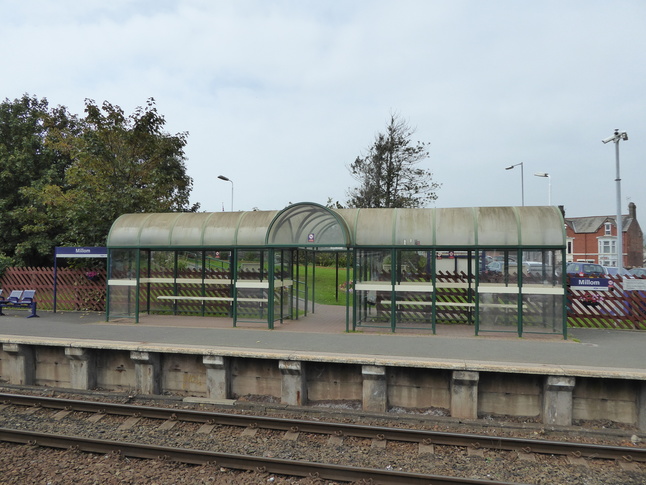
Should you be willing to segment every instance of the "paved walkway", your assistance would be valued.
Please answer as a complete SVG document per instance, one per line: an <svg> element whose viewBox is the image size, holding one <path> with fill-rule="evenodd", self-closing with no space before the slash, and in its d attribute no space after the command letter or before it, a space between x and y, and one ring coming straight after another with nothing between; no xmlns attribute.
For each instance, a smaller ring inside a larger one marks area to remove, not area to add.
<svg viewBox="0 0 646 485"><path fill-rule="evenodd" d="M339 361L374 360L382 363L407 361L441 363L447 366L489 369L504 367L525 372L546 370L558 373L559 369L577 375L603 375L607 377L646 379L646 332L618 330L570 329L568 341L560 335L540 335L526 334L522 339L513 333L485 333L475 337L473 327L465 325L438 325L437 334L416 330L391 332L386 329L362 328L361 332L345 333L345 307L318 307L317 312L299 320L276 324L276 330L268 330L265 323L241 323L234 329L230 318L170 316L143 316L138 324L129 319L105 323L105 315L98 313L56 313L39 311L40 318L25 318L26 312L6 311L7 315L0 317L0 342L78 345L100 342L105 346L134 346L141 349L156 346L201 349L213 353L217 348L229 354L271 353L271 355L302 356L314 359L318 356L333 356Z"/></svg>

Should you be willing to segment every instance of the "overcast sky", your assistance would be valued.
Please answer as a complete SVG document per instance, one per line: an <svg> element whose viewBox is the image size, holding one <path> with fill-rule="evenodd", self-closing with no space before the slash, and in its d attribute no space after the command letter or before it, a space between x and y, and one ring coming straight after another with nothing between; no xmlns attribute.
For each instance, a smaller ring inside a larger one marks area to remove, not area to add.
<svg viewBox="0 0 646 485"><path fill-rule="evenodd" d="M617 208L615 145L600 142L617 128L628 133L630 140L620 143L622 213L635 201L641 225L646 230L646 182L644 166L646 143L646 3L642 0L505 1L365 0L228 0L109 0L0 0L1 98L13 100L25 93L49 100L50 106L64 105L74 114L83 115L85 98L117 104L129 114L153 97L170 133L188 132L187 171L195 181L191 199L207 211L231 210L232 184L217 179L220 174L233 180L234 210L281 209L291 202L347 201L347 190L356 184L347 170L351 162L366 151L394 111L416 129L415 140L430 142L430 158L422 164L441 185L435 207L520 205L523 185L525 205L548 205L550 180L552 205L565 205L566 216L615 215ZM537 171L550 173L550 179L533 176Z"/></svg>

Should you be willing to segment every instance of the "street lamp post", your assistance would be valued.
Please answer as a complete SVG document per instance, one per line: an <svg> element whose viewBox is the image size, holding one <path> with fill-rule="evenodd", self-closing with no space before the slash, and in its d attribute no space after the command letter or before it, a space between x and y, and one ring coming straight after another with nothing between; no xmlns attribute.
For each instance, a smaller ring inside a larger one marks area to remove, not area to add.
<svg viewBox="0 0 646 485"><path fill-rule="evenodd" d="M539 173L534 173L535 176L548 178L548 205L550 206L552 205L551 200L551 178L549 173L541 172L537 172Z"/></svg>
<svg viewBox="0 0 646 485"><path fill-rule="evenodd" d="M617 216L616 220L617 234L617 266L619 275L623 275L623 224L621 210L621 186L620 169L619 146L619 141L622 140L627 141L628 137L626 132L621 132L617 129L615 129L614 134L611 136L602 140L604 144L611 142L615 143L616 175L616 188Z"/></svg>
<svg viewBox="0 0 646 485"><path fill-rule="evenodd" d="M515 164L505 168L506 170L510 170L517 166L521 166L521 194L522 206L524 206L524 166L523 161L519 163Z"/></svg>
<svg viewBox="0 0 646 485"><path fill-rule="evenodd" d="M225 181L227 181L231 183L231 210L233 213L233 198L234 190L233 181L226 177L222 175L220 175L219 174L218 179Z"/></svg>

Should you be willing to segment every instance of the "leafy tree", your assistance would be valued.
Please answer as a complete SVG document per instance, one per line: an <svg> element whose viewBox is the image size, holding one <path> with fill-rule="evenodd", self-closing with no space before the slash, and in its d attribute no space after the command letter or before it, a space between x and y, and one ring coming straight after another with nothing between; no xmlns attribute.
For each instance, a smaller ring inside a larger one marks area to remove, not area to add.
<svg viewBox="0 0 646 485"><path fill-rule="evenodd" d="M411 138L415 131L395 114L391 114L385 133L378 133L366 156L356 158L349 168L353 177L360 185L348 191L349 199L346 204L350 207L363 208L413 208L422 207L427 203L437 199L436 191L441 185L432 181L432 172L415 166L428 157L427 143L420 142L412 143Z"/></svg>
<svg viewBox="0 0 646 485"><path fill-rule="evenodd" d="M26 95L12 101L6 100L0 104L0 200L0 256L14 264L31 266L40 265L51 260L52 244L59 229L52 226L38 233L26 234L25 227L29 222L31 215L37 212L29 193L22 190L28 188L38 191L48 184L61 184L64 179L65 170L71 161L68 156L48 146L46 140L50 131L64 129L74 133L74 119L69 115L64 107L50 109L46 100Z"/></svg>
<svg viewBox="0 0 646 485"><path fill-rule="evenodd" d="M199 205L189 206L192 179L186 175L184 149L188 134L171 135L164 132L165 120L156 110L153 99L149 100L144 108L137 108L132 115L126 116L122 109L107 102L100 107L90 100L86 100L85 117L70 115L65 107L50 108L46 100L24 94L20 99L0 103L0 230L0 259L2 265L37 266L52 264L55 246L103 246L112 222L122 213L133 212L196 211Z"/></svg>
<svg viewBox="0 0 646 485"><path fill-rule="evenodd" d="M76 246L104 246L109 230L116 218L125 213L146 212L196 211L200 205L188 206L192 180L186 173L184 150L188 133L171 135L163 131L165 120L157 111L151 97L144 108L138 107L132 115L126 116L121 108L105 101L100 108L93 100L86 100L85 117L79 121L81 128L80 133L64 128L48 133L46 145L52 149L68 156L71 162L61 183L54 183L36 188L26 187L22 193L30 197L42 208L40 215L27 230L33 234L41 232L53 224L62 228L57 241L59 245Z"/></svg>

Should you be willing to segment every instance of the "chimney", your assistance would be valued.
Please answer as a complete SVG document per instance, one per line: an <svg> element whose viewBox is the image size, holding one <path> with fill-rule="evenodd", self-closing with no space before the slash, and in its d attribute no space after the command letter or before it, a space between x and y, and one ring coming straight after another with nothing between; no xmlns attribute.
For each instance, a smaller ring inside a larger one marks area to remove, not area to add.
<svg viewBox="0 0 646 485"><path fill-rule="evenodd" d="M634 220L636 220L636 205L634 202L630 202L629 205L629 216Z"/></svg>
<svg viewBox="0 0 646 485"><path fill-rule="evenodd" d="M558 207L561 212L563 216L564 219L565 217L565 212L564 205L559 205Z"/></svg>

